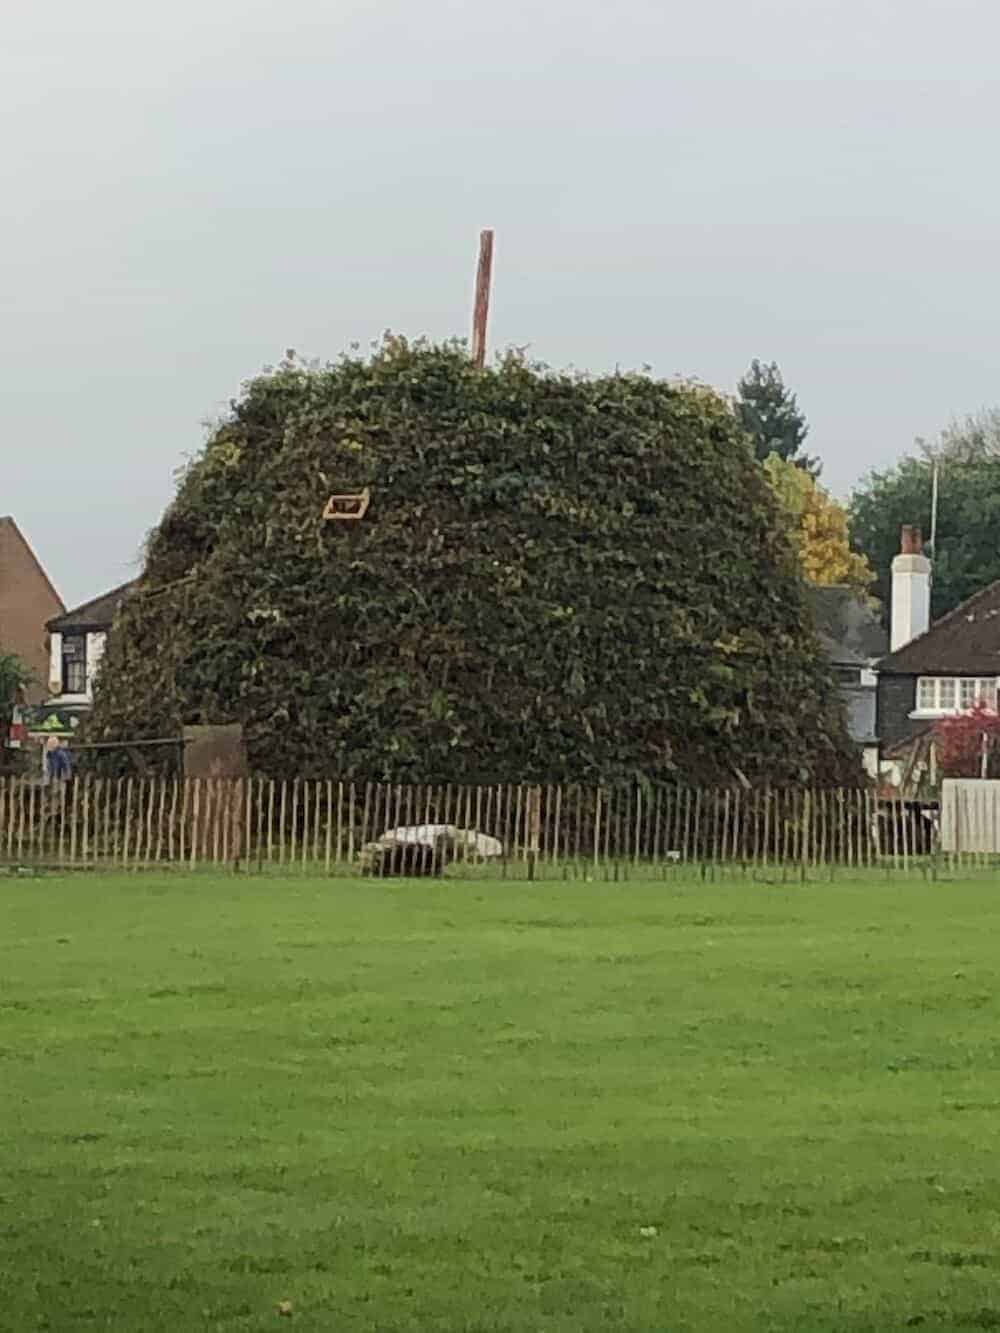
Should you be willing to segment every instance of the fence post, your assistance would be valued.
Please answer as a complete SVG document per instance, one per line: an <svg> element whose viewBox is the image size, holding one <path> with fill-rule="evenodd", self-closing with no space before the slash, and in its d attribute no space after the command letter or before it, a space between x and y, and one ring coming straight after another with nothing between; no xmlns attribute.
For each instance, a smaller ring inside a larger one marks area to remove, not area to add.
<svg viewBox="0 0 1000 1333"><path fill-rule="evenodd" d="M535 877L535 871L539 853L540 841L541 786L533 786L528 789L527 795L528 815L528 838L529 842L527 864L529 882L533 882Z"/></svg>
<svg viewBox="0 0 1000 1333"><path fill-rule="evenodd" d="M593 872L595 879L598 871L600 852L601 818L601 789L598 785L595 789L594 841L593 846Z"/></svg>

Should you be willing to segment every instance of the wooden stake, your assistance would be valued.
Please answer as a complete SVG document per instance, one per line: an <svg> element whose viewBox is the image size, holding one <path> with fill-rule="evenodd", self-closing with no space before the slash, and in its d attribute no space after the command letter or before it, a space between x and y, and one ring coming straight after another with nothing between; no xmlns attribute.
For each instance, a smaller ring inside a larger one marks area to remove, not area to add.
<svg viewBox="0 0 1000 1333"><path fill-rule="evenodd" d="M736 863L744 864L744 874L745 872L745 851L743 839L743 808L742 791L739 787L733 793L733 812L731 858Z"/></svg>
<svg viewBox="0 0 1000 1333"><path fill-rule="evenodd" d="M596 787L594 795L595 801L594 808L593 839L593 874L596 879L600 858L601 820L601 804L602 794L601 787Z"/></svg>
<svg viewBox="0 0 1000 1333"><path fill-rule="evenodd" d="M235 790L235 783L230 779L218 779L218 810L217 817L221 824L221 864L228 864L230 859L231 825L233 794Z"/></svg>
<svg viewBox="0 0 1000 1333"><path fill-rule="evenodd" d="M132 801L134 781L132 777L128 777L126 788L126 798L123 833L122 866L128 868L131 833Z"/></svg>
<svg viewBox="0 0 1000 1333"><path fill-rule="evenodd" d="M248 871L251 867L252 827L252 808L253 780L251 776L241 783L241 798L243 802L244 833L241 849L242 859Z"/></svg>
<svg viewBox="0 0 1000 1333"><path fill-rule="evenodd" d="M66 833L67 795L65 786L60 782L58 786L59 812L58 837L58 862L63 865L66 852L65 837ZM35 787L31 788L31 826L29 830L29 837L35 832ZM44 834L38 850L42 850L44 843Z"/></svg>
<svg viewBox="0 0 1000 1333"><path fill-rule="evenodd" d="M651 858L655 874L655 869L658 865L662 865L662 828L664 799L669 803L669 794L658 784L655 790L655 811L651 836L652 840L650 851ZM669 807L668 805L667 819L669 824Z"/></svg>
<svg viewBox="0 0 1000 1333"><path fill-rule="evenodd" d="M299 836L299 803L300 781L297 777L294 783L293 796L292 831L292 850L291 857L294 862L296 851L296 837L299 837L300 865L305 866L308 838L308 813L309 809L308 784L302 785L302 817L301 836Z"/></svg>
<svg viewBox="0 0 1000 1333"><path fill-rule="evenodd" d="M634 867L638 867L640 855L643 808L642 793L641 788L635 786L635 814L632 844L632 862Z"/></svg>
<svg viewBox="0 0 1000 1333"><path fill-rule="evenodd" d="M561 856L565 854L560 845L561 839L562 804L562 786L558 784L555 788L555 802L553 816L554 826L550 851L550 863L559 864Z"/></svg>
<svg viewBox="0 0 1000 1333"><path fill-rule="evenodd" d="M516 830L512 831L511 818L512 801L510 784L506 783L504 787L503 801L504 805L504 826L503 843L504 847L503 860L503 874L505 879L508 875L511 859L514 848L513 838L516 837Z"/></svg>
<svg viewBox="0 0 1000 1333"><path fill-rule="evenodd" d="M154 778L147 782L146 842L144 864L148 867L152 860L154 803L157 789L156 784L157 780Z"/></svg>
<svg viewBox="0 0 1000 1333"><path fill-rule="evenodd" d="M176 780L179 785L179 789L181 808L177 831L179 860L183 864L186 858L187 826L190 782L186 779L181 778Z"/></svg>
<svg viewBox="0 0 1000 1333"><path fill-rule="evenodd" d="M6 842L6 854L8 860L12 859L15 822L14 814L15 794L18 789L14 778L4 779L5 787L6 807L5 816L7 837Z"/></svg>
<svg viewBox="0 0 1000 1333"><path fill-rule="evenodd" d="M206 860L210 849L213 865L219 865L221 844L220 839L222 820L222 801L221 780L216 778L207 780L205 795L206 800L205 815ZM211 850L209 847L209 838L211 838Z"/></svg>
<svg viewBox="0 0 1000 1333"><path fill-rule="evenodd" d="M490 228L481 232L476 282L472 337L472 362L477 369L481 369L485 366L487 329L492 272L494 233Z"/></svg>
<svg viewBox="0 0 1000 1333"><path fill-rule="evenodd" d="M21 782L18 785L18 821L17 854L19 862L24 860L24 840L26 809L25 793L27 789L25 783ZM34 786L29 790L34 793Z"/></svg>
<svg viewBox="0 0 1000 1333"><path fill-rule="evenodd" d="M348 812L350 821L348 831L348 860L352 865L354 861L355 845L355 827L354 829L355 815L356 791L355 783L351 782L349 787L348 796Z"/></svg>
<svg viewBox="0 0 1000 1333"><path fill-rule="evenodd" d="M192 812L190 848L190 863L192 867L196 864L200 842L200 801L201 779L195 778L193 782Z"/></svg>
<svg viewBox="0 0 1000 1333"><path fill-rule="evenodd" d="M329 876L331 872L332 854L333 820L333 789L331 780L326 780L326 810L325 833L325 859L324 863L325 873Z"/></svg>
<svg viewBox="0 0 1000 1333"><path fill-rule="evenodd" d="M268 786L267 823L267 862L270 866L273 861L273 844L275 797L275 780L271 779Z"/></svg>
<svg viewBox="0 0 1000 1333"><path fill-rule="evenodd" d="M314 792L314 812L312 867L313 871L317 870L320 860L322 813L322 799L323 785L322 781L316 781ZM328 866L329 857L327 852L326 862Z"/></svg>
<svg viewBox="0 0 1000 1333"><path fill-rule="evenodd" d="M88 863L90 852L90 826L92 781L89 776L83 779L82 810L82 840L81 857L84 864Z"/></svg>
<svg viewBox="0 0 1000 1333"><path fill-rule="evenodd" d="M388 782L385 786L385 821L391 831L403 827L404 822L402 788L400 784L393 785ZM405 861L405 844L394 842L390 847L388 858L379 858L380 873L384 874L385 861L388 859L390 870L398 874L403 870ZM372 840L380 836L373 831ZM377 830L377 825L373 823L373 830Z"/></svg>
<svg viewBox="0 0 1000 1333"><path fill-rule="evenodd" d="M369 841L373 840L377 835L369 835L368 829L372 790L372 783L366 783L362 819L360 843L362 849Z"/></svg>
<svg viewBox="0 0 1000 1333"><path fill-rule="evenodd" d="M35 809L37 798L37 787L32 784L28 789L28 857L37 850L35 843L36 818ZM60 789L65 795L65 787L60 783Z"/></svg>
<svg viewBox="0 0 1000 1333"><path fill-rule="evenodd" d="M528 878L530 882L534 880L539 857L540 845L541 817L541 802L542 790L541 786L534 786L527 789L528 812L527 816L528 826Z"/></svg>
<svg viewBox="0 0 1000 1333"><path fill-rule="evenodd" d="M155 857L156 861L160 862L163 856L164 836L164 820L166 805L167 779L159 778L159 802L157 818L157 831Z"/></svg>
<svg viewBox="0 0 1000 1333"><path fill-rule="evenodd" d="M103 839L101 852L102 858L108 858L111 841L111 826L110 822L112 779L101 779L101 795L103 802Z"/></svg>
<svg viewBox="0 0 1000 1333"><path fill-rule="evenodd" d="M573 823L574 827L573 852L575 862L574 871L574 876L578 878L582 872L583 828L583 793L581 784L575 784L575 814Z"/></svg>

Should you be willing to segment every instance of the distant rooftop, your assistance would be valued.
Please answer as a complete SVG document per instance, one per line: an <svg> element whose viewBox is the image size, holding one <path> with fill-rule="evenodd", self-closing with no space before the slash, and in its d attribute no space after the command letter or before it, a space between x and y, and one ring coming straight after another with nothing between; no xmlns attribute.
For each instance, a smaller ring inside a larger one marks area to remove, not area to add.
<svg viewBox="0 0 1000 1333"><path fill-rule="evenodd" d="M132 580L47 622L46 628L51 632L63 632L67 630L106 629L111 625L119 605L132 592L138 580Z"/></svg>
<svg viewBox="0 0 1000 1333"><path fill-rule="evenodd" d="M52 596L60 606L65 606L63 600L59 595L27 539L19 527L15 519L10 515L0 515L0 529L10 534L20 545L28 558L46 584Z"/></svg>
<svg viewBox="0 0 1000 1333"><path fill-rule="evenodd" d="M827 658L836 665L866 667L887 653L889 646L889 637L876 612L856 590L846 585L813 586L809 587L809 596L821 645Z"/></svg>

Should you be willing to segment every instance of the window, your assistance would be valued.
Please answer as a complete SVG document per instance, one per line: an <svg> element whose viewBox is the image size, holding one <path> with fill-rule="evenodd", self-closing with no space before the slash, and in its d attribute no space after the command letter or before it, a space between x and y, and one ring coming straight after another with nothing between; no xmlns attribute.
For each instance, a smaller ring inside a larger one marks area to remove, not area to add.
<svg viewBox="0 0 1000 1333"><path fill-rule="evenodd" d="M62 647L62 689L65 694L85 694L87 685L86 672L86 637L82 635L63 636Z"/></svg>
<svg viewBox="0 0 1000 1333"><path fill-rule="evenodd" d="M835 668L835 675L838 682L844 685L858 685L861 681L861 670L857 667L849 667L839 666Z"/></svg>
<svg viewBox="0 0 1000 1333"><path fill-rule="evenodd" d="M997 696L997 681L996 677L982 678L922 677L918 680L916 712L924 714L947 714L970 710L980 701L991 708L996 708Z"/></svg>

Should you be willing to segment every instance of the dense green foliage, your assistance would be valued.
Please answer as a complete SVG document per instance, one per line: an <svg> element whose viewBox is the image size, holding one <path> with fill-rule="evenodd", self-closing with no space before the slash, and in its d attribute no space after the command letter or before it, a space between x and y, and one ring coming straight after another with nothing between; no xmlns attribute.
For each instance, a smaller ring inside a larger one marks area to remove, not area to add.
<svg viewBox="0 0 1000 1333"><path fill-rule="evenodd" d="M786 388L777 363L766 365L755 359L737 386L736 412L739 422L751 440L757 459L762 462L773 453L818 477L821 470L819 460L806 455L801 451L809 429L805 416L798 406L797 397Z"/></svg>
<svg viewBox="0 0 1000 1333"><path fill-rule="evenodd" d="M371 359L346 359L321 371L289 362L253 381L187 474L150 544L141 591L125 604L101 670L91 731L98 739L175 734L181 722L243 722L254 769L272 776L339 776L423 781L618 780L639 775L730 782L739 768L752 780L854 780L856 769L832 682L817 654L798 570L765 477L754 462L729 406L712 391L629 375L587 379L547 373L511 355L496 370L476 371L460 349L388 341ZM328 495L371 487L371 508L360 523L322 521Z"/></svg>
<svg viewBox="0 0 1000 1333"><path fill-rule="evenodd" d="M990 453L973 453L966 457L943 455L940 466L938 520L932 589L932 616L936 619L1000 576L1000 456ZM891 561L899 550L901 525L918 524L929 541L931 529L931 463L927 457L909 454L889 470L871 473L853 495L849 506L852 541L856 549L864 554L876 571L878 580L871 591L882 601L888 615L891 587Z"/></svg>
<svg viewBox="0 0 1000 1333"><path fill-rule="evenodd" d="M996 882L885 881L803 884L703 883L444 884L171 875L7 879L0 900L2 1002L0 1327L11 1333L700 1333L949 1333L1000 1328L996 1186L998 1026Z"/></svg>
<svg viewBox="0 0 1000 1333"><path fill-rule="evenodd" d="M24 691L32 682L31 672L18 656L0 650L0 761L5 761L8 757L4 750L8 738L14 710Z"/></svg>

